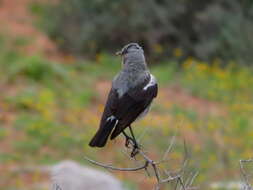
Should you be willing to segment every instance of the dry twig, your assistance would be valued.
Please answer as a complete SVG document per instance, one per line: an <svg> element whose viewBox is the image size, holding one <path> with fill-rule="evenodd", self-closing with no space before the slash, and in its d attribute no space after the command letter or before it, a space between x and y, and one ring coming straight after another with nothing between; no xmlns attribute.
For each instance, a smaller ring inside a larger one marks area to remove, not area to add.
<svg viewBox="0 0 253 190"><path fill-rule="evenodd" d="M191 178L186 179L185 183L183 178L184 172L184 170L187 164L187 154L186 145L185 148L185 158L183 162L182 168L177 172L173 172L165 171L166 176L164 179L161 175L160 170L158 167L159 164L168 161L168 159L167 158L173 146L175 141L175 137L173 137L168 148L165 152L161 160L156 162L157 161L152 160L142 149L143 148L137 148L137 150L134 143L131 139L129 142L133 151L134 147L135 148L136 153L140 155L143 159L143 163L139 166L131 168L121 168L115 167L110 164L106 164L95 161L87 157L83 157L92 164L111 170L124 171L134 171L145 170L150 178L150 173L148 172L148 168L150 168L153 170L157 183L155 186L155 190L160 190L162 184L169 183L174 181L176 184L175 190L177 190L178 188L178 184L180 185L178 190L185 190L196 189L196 187L192 187L193 182L197 175L197 173L193 174ZM141 147L143 146L139 146L137 147Z"/></svg>

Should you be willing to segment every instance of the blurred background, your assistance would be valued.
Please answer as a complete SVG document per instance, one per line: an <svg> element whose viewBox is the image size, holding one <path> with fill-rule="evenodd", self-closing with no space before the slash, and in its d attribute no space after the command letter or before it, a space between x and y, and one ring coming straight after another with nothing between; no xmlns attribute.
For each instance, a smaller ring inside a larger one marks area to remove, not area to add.
<svg viewBox="0 0 253 190"><path fill-rule="evenodd" d="M187 169L193 172L200 171L194 183L202 189L237 189L236 184L241 178L239 166L239 160L253 157L252 149L253 145L253 76L253 0L214 0L210 1L196 0L138 0L71 0L0 0L0 164L0 189L11 190L33 190L48 189L50 175L46 168L53 166L63 160L72 160L84 165L89 165L84 159L84 154L96 160L122 167L130 167L136 165L124 153L124 138L120 137L115 141L110 141L104 149L95 149L88 146L89 141L96 131L113 76L120 70L120 59L113 54L128 42L137 42L143 46L151 72L157 77L160 90L151 111L146 118L134 124L134 131L151 157L159 160L167 148L172 137L176 136L176 141L169 156L169 161L160 167L175 171L181 167L185 152L184 141L186 142L189 162ZM135 173L121 172L112 172L112 175L121 181L125 189L132 190L152 189L155 182L154 178L148 178L144 172L140 171ZM221 184L231 183L236 185L228 188ZM248 163L247 170L248 175L252 169Z"/></svg>

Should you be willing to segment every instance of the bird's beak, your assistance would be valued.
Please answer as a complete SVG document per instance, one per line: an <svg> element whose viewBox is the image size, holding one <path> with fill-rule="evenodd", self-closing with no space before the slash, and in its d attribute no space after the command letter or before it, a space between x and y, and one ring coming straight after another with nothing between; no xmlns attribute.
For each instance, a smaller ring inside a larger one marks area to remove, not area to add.
<svg viewBox="0 0 253 190"><path fill-rule="evenodd" d="M115 53L117 56L122 55L122 50L118 51Z"/></svg>

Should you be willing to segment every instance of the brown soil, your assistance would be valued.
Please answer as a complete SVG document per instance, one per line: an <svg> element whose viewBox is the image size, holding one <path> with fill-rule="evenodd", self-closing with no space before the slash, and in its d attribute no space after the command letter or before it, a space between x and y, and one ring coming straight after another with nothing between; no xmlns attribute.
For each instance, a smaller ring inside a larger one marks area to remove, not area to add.
<svg viewBox="0 0 253 190"><path fill-rule="evenodd" d="M42 54L47 56L51 58L57 58L58 53L55 44L43 33L34 27L33 22L34 17L29 11L29 4L35 0L0 0L0 20L1 26L5 26L0 28L0 32L8 35L11 39L19 38L23 38L29 40L29 45L24 47L23 51L28 54Z"/></svg>
<svg viewBox="0 0 253 190"><path fill-rule="evenodd" d="M193 110L199 114L200 115L225 115L226 111L224 107L219 103L207 100L193 95L188 91L184 89L179 86L171 86L167 88L163 88L159 91L160 95L158 95L160 100L158 101L164 102L169 101L173 103L171 104L176 104L181 107L186 109Z"/></svg>

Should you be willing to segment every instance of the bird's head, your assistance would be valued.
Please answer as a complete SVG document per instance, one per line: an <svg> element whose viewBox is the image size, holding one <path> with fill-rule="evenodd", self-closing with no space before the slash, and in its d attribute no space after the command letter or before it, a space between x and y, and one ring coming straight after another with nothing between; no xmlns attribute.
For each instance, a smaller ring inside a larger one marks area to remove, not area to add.
<svg viewBox="0 0 253 190"><path fill-rule="evenodd" d="M130 43L126 45L121 49L121 50L116 53L116 55L120 55L122 56L122 60L123 66L131 64L129 65L132 65L141 64L146 65L145 60L144 52L141 46L140 46L136 43Z"/></svg>
<svg viewBox="0 0 253 190"><path fill-rule="evenodd" d="M117 54L115 55L119 55L123 56L127 54L135 53L139 52L137 53L143 53L143 50L141 46L140 46L136 43L130 43L126 45L119 51L115 53Z"/></svg>

